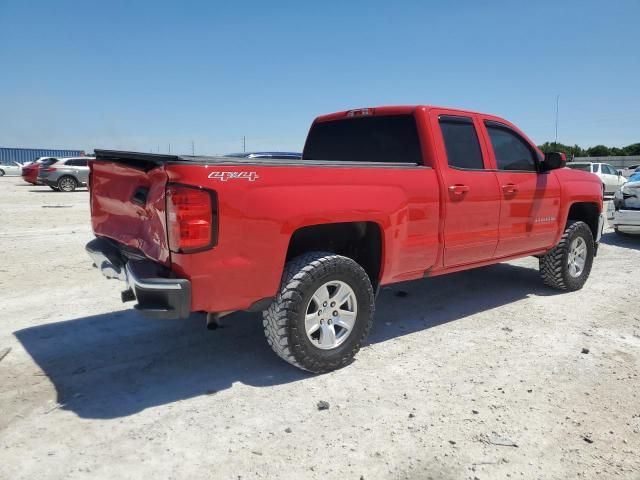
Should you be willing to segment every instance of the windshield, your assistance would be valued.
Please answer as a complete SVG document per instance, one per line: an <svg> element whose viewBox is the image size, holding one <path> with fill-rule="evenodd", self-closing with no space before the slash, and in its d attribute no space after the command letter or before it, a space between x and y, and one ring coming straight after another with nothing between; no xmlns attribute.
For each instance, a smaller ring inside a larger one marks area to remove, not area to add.
<svg viewBox="0 0 640 480"><path fill-rule="evenodd" d="M422 157L414 115L390 115L352 118L315 123L310 130L303 153L303 160L357 161L368 162L389 162L422 164Z"/></svg>

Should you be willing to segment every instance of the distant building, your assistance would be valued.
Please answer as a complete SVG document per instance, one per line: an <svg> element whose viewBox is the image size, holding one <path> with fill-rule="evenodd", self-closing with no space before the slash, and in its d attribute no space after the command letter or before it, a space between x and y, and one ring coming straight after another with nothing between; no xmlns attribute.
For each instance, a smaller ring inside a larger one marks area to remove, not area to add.
<svg viewBox="0 0 640 480"><path fill-rule="evenodd" d="M71 157L84 156L85 152L82 150L68 150L46 149L16 148L8 148L0 147L0 164L13 164L13 162L23 163L33 161L40 157Z"/></svg>

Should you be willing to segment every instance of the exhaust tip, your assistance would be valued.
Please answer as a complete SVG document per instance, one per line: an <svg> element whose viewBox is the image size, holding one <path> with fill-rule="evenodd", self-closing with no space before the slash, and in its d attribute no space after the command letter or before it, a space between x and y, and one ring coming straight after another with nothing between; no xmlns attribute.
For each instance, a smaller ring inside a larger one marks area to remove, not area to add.
<svg viewBox="0 0 640 480"><path fill-rule="evenodd" d="M207 315L206 322L206 326L208 330L215 330L219 328L220 326L220 316L218 313L208 312Z"/></svg>

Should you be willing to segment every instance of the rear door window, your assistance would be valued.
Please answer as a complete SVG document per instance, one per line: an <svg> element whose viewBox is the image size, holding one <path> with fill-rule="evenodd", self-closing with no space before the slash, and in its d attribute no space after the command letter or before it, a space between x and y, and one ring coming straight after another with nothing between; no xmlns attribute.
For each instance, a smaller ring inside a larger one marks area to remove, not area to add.
<svg viewBox="0 0 640 480"><path fill-rule="evenodd" d="M385 116L367 116L314 123L308 135L303 154L302 160L317 160L367 162L385 162L422 164L422 156L416 123L413 115L387 115Z"/></svg>
<svg viewBox="0 0 640 480"><path fill-rule="evenodd" d="M445 145L448 163L450 167L462 169L473 169L475 170L484 169L483 159L476 130L471 118L454 116L440 116L439 122Z"/></svg>
<svg viewBox="0 0 640 480"><path fill-rule="evenodd" d="M87 166L87 160L79 159L70 159L72 160L67 160L65 163L65 165L70 166Z"/></svg>

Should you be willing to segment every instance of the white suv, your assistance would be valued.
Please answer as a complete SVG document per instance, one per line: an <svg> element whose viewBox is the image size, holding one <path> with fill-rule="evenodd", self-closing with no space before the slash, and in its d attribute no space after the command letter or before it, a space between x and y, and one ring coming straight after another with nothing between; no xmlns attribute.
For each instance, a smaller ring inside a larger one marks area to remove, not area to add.
<svg viewBox="0 0 640 480"><path fill-rule="evenodd" d="M569 162L565 165L569 168L581 170L593 173L599 177L603 186L603 195L606 194L613 195L627 180L622 174L611 165L603 163L577 162Z"/></svg>

